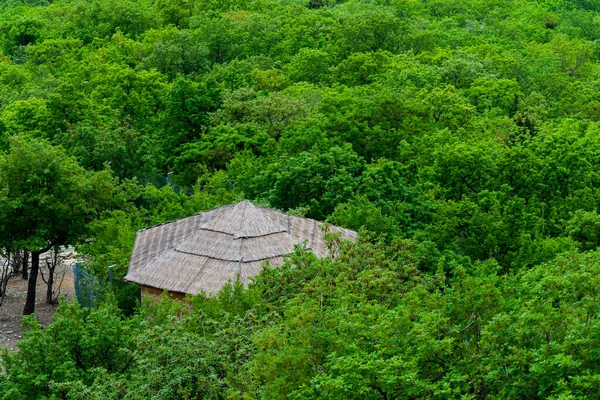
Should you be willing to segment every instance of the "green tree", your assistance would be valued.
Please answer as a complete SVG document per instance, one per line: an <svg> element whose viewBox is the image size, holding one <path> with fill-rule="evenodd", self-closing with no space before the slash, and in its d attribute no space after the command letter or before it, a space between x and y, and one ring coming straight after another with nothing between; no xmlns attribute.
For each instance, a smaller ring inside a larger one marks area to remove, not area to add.
<svg viewBox="0 0 600 400"><path fill-rule="evenodd" d="M213 83L207 82L200 84L192 81L182 76L177 76L166 95L165 110L161 117L162 130L158 132L156 139L166 159L173 159L179 152L182 145L201 138L210 125L209 113L215 111L220 103L220 91Z"/></svg>
<svg viewBox="0 0 600 400"><path fill-rule="evenodd" d="M9 151L0 158L0 219L2 246L9 249L22 249L30 251L32 262L28 285L27 299L24 309L24 315L34 313L36 284L39 267L39 256L54 246L73 245L85 239L88 233L88 223L97 218L103 210L107 208L115 195L114 185L108 171L89 172L79 166L74 158L68 156L62 148L52 146L44 140L32 140L26 137L18 136L11 138Z"/></svg>
<svg viewBox="0 0 600 400"><path fill-rule="evenodd" d="M303 48L292 59L287 65L287 72L290 79L294 82L304 81L308 82L317 83L327 79L329 72L329 68L332 62L331 57L328 53L322 50Z"/></svg>

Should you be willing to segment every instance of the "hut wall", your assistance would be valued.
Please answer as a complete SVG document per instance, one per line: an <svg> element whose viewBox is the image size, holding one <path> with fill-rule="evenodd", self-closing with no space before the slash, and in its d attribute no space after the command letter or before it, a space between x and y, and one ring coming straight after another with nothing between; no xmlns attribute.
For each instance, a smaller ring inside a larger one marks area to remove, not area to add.
<svg viewBox="0 0 600 400"><path fill-rule="evenodd" d="M141 285L142 303L144 298L144 297L149 296L160 297L164 291L164 289L161 289L149 286L143 285ZM185 296L185 294L184 293L176 292L168 292L169 297L180 300L184 300Z"/></svg>

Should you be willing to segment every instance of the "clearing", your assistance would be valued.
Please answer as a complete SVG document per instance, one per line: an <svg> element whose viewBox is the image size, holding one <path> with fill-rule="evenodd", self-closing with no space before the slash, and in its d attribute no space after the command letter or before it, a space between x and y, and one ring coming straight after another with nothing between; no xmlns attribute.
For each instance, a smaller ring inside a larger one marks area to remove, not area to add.
<svg viewBox="0 0 600 400"><path fill-rule="evenodd" d="M0 349L7 348L13 352L22 336L20 326L27 293L27 280L22 280L20 272L19 275L12 275L7 285L7 293L3 303L0 307ZM56 275L54 287L56 293L60 284L60 294L70 301L75 298L74 283L72 265L75 261L71 248L71 252L64 252L60 255L62 260L56 267ZM43 254L40 258L40 272L37 283L35 313L42 326L46 326L51 322L51 318L58 306L46 304L46 293L47 287L41 276L42 272L46 277L48 272Z"/></svg>

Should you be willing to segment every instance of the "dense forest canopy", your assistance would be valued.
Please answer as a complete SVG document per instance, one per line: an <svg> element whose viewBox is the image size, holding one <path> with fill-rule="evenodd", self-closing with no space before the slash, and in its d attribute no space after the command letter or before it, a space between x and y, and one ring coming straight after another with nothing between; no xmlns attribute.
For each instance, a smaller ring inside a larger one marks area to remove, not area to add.
<svg viewBox="0 0 600 400"><path fill-rule="evenodd" d="M89 314L74 304L61 306L54 323L45 329L26 319L30 331L19 352L1 357L7 374L0 376L0 395L7 399L48 398L216 398L239 399L270 398L373 398L600 398L600 311L597 299L600 231L600 0L225 0L0 0L0 172L8 171L18 147L38 146L43 154L59 154L57 170L75 170L90 182L65 188L65 192L97 193L101 202L77 203L86 213L75 230L63 234L87 258L87 269L105 280L108 266L116 264L112 299ZM299 250L281 270L265 271L249 289L227 288L216 298L197 297L193 311L168 301L134 311L137 288L122 283L136 230L244 199L363 232L358 244L343 244L339 259L318 260ZM0 187L0 220L12 222L11 210L36 206L35 193L24 191L18 197ZM39 230L0 234L4 248L46 238L53 221L44 219Z"/></svg>

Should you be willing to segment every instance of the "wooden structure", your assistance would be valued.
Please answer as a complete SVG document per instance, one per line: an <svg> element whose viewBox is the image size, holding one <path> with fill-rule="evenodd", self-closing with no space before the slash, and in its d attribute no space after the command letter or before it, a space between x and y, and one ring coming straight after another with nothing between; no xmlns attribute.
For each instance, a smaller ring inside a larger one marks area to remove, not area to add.
<svg viewBox="0 0 600 400"><path fill-rule="evenodd" d="M215 294L225 285L238 279L244 284L261 271L263 263L267 260L271 268L283 264L283 256L292 253L296 244L304 244L318 256L323 258L328 252L321 223L314 220L290 215L269 208L257 206L248 201L221 207L189 217L138 231L126 280L140 284L144 293L159 294L166 288L174 298L183 298L186 293L196 294L202 291L208 294ZM356 239L356 232L330 225L329 232L340 232L343 238L352 240Z"/></svg>

